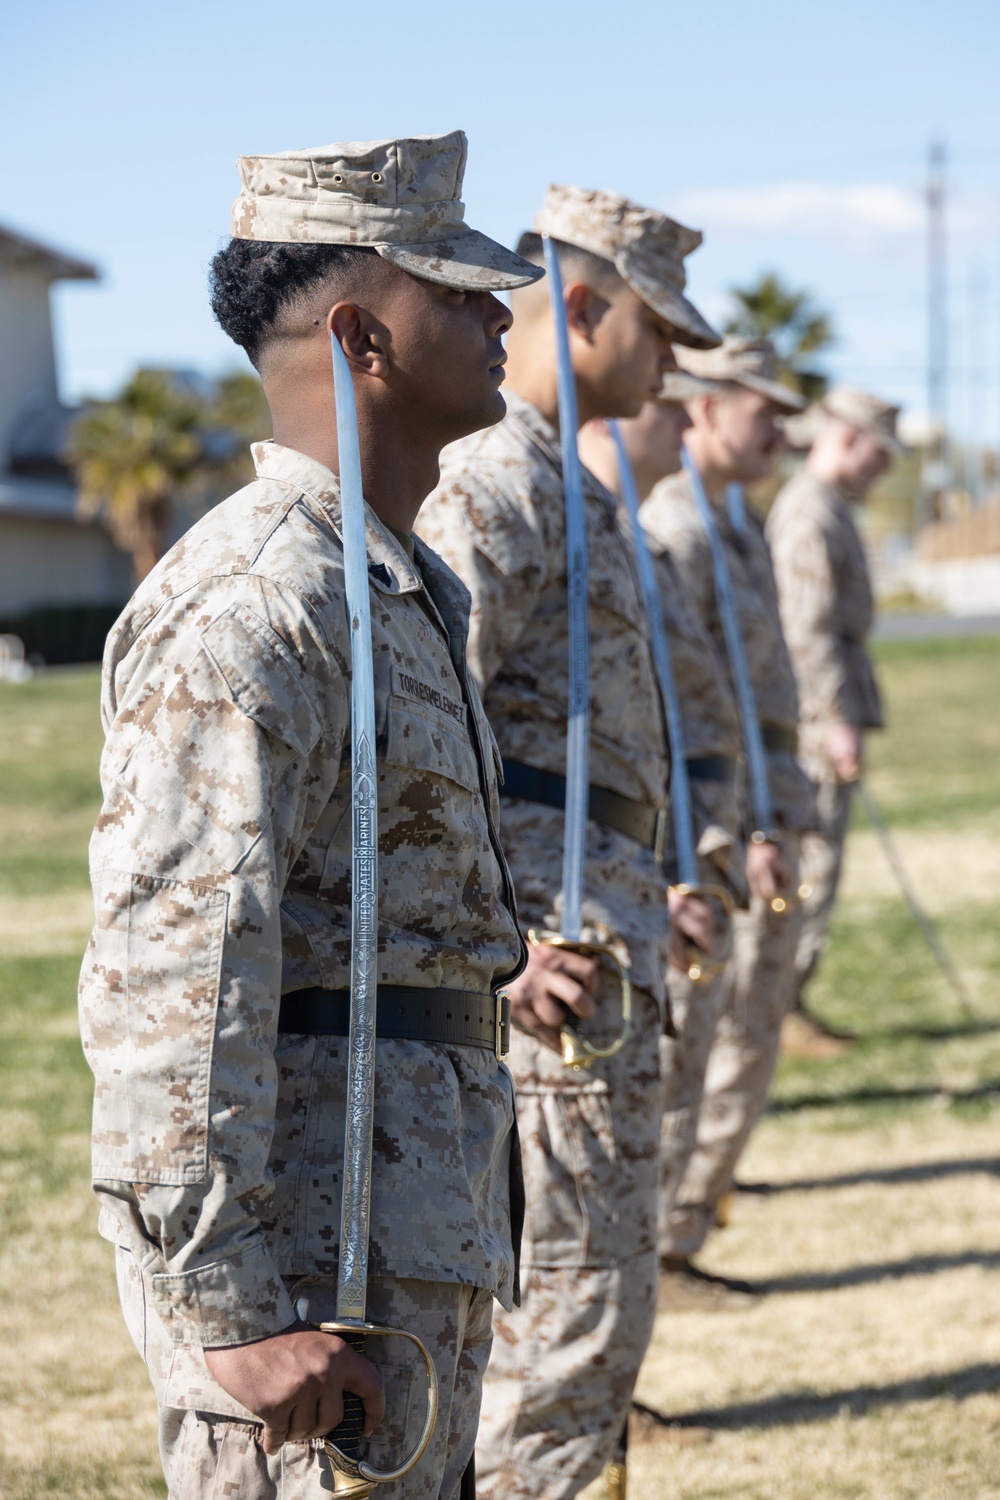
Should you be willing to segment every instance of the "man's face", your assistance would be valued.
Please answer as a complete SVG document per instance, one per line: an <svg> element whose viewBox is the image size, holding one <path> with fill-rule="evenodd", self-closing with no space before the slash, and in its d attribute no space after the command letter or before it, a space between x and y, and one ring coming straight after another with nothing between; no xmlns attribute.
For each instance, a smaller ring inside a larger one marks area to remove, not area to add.
<svg viewBox="0 0 1000 1500"><path fill-rule="evenodd" d="M731 482L750 484L763 478L769 471L783 440L777 420L780 408L760 393L739 387L706 398L720 461L730 472Z"/></svg>
<svg viewBox="0 0 1000 1500"><path fill-rule="evenodd" d="M647 403L636 418L620 420L619 428L626 450L635 470L642 473L648 486L681 469L681 452L684 432L692 425L685 407L680 403L658 399Z"/></svg>
<svg viewBox="0 0 1000 1500"><path fill-rule="evenodd" d="M501 392L506 357L501 338L513 322L511 312L489 291L466 292L402 274L381 314L389 334L390 375L386 388L392 397L397 417L402 423L412 423L420 432L439 435L443 444L502 420L507 408Z"/></svg>
<svg viewBox="0 0 1000 1500"><path fill-rule="evenodd" d="M646 403L658 396L664 373L678 369L671 344L677 330L651 308L625 283L610 299L593 333L591 345L581 348L578 340L574 348L574 366L580 379L586 383L594 415L609 417L636 417Z"/></svg>
<svg viewBox="0 0 1000 1500"><path fill-rule="evenodd" d="M892 457L880 441L872 434L848 427L843 447L844 487L859 499L863 499L874 482L892 467Z"/></svg>

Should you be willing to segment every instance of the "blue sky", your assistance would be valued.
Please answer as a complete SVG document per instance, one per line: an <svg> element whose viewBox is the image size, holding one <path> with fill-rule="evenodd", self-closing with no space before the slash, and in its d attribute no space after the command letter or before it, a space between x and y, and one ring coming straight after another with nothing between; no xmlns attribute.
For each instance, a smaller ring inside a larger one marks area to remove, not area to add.
<svg viewBox="0 0 1000 1500"><path fill-rule="evenodd" d="M239 357L212 323L205 295L206 264L227 232L239 153L463 127L471 138L465 197L470 221L509 242L528 224L550 179L616 189L706 230L706 245L689 261L691 292L710 315L723 316L728 287L772 266L811 290L833 313L841 337L829 363L835 373L922 408L925 352L923 187L928 139L942 135L951 153L952 416L958 427L1000 444L1000 148L997 95L1000 7L980 0L843 0L837 5L774 3L536 3L522 11L477 0L367 4L229 0L169 0L154 7L121 0L45 0L8 11L0 51L0 222L97 261L104 275L99 285L72 284L57 294L58 324L65 394L109 391L139 362L214 369L238 366Z"/></svg>

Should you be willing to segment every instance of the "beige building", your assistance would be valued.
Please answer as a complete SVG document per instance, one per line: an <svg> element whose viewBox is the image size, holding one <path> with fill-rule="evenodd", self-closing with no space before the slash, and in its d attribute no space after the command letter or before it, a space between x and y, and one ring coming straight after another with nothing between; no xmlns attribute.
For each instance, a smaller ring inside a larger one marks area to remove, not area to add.
<svg viewBox="0 0 1000 1500"><path fill-rule="evenodd" d="M96 280L97 268L0 226L0 629L8 628L29 612L52 607L120 605L130 593L130 560L114 546L102 525L77 518L75 485L60 458L67 426L74 413L60 401L50 305L50 289L57 280Z"/></svg>

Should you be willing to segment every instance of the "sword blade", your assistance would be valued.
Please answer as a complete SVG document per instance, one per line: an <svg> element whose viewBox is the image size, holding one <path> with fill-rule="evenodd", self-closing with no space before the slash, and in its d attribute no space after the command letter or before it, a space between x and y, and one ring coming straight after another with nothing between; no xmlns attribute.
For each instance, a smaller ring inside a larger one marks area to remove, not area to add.
<svg viewBox="0 0 1000 1500"><path fill-rule="evenodd" d="M365 1321L368 1270L374 1101L377 956L377 790L374 685L364 503L355 401L350 368L335 336L331 336L340 477L346 606L350 632L351 668L352 831L351 997L339 1260L336 1309L337 1321Z"/></svg>
<svg viewBox="0 0 1000 1500"><path fill-rule="evenodd" d="M651 554L639 520L639 501L632 468L616 421L608 423L616 451L620 487L631 533L650 636L652 655L668 728L671 767L670 778L671 814L680 882L693 887L699 884L699 875L681 706L672 664L669 638Z"/></svg>
<svg viewBox="0 0 1000 1500"><path fill-rule="evenodd" d="M895 877L900 890L923 937L939 968L947 980L955 998L969 1021L977 1021L981 1018L971 1002L963 980L934 923L922 906L913 888L881 809L864 781L859 779L856 784L858 795L870 823L880 843L887 862Z"/></svg>
<svg viewBox="0 0 1000 1500"><path fill-rule="evenodd" d="M736 694L748 766L753 816L758 830L769 834L776 828L765 751L758 715L755 695L744 650L740 623L727 562L716 523L696 462L686 444L682 447L682 461L711 550L717 604Z"/></svg>
<svg viewBox="0 0 1000 1500"><path fill-rule="evenodd" d="M581 937L589 789L590 716L588 573L583 484L577 444L578 420L575 376L572 365L561 275L556 248L547 235L542 238L556 342L558 369L558 396L565 507L569 653L566 788L562 882L562 935L573 943Z"/></svg>

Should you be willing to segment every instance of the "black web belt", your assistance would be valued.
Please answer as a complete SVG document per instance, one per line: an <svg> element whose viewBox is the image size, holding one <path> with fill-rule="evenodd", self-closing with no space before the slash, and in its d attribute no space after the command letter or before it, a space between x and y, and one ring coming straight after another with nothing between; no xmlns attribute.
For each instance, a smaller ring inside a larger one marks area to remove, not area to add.
<svg viewBox="0 0 1000 1500"><path fill-rule="evenodd" d="M688 774L691 779L723 783L731 786L735 784L737 773L737 761L733 758L721 755L705 755L707 756L687 757L686 762Z"/></svg>
<svg viewBox="0 0 1000 1500"><path fill-rule="evenodd" d="M502 1060L510 1049L510 999L504 991L494 995L462 990L385 984L378 986L376 1006L376 1038L409 1040L455 1046L486 1047ZM347 1037L350 1029L350 992L346 989L331 990L316 986L290 992L281 996L278 1033Z"/></svg>
<svg viewBox="0 0 1000 1500"><path fill-rule="evenodd" d="M786 751L795 755L798 749L798 734L796 728L789 729L772 723L762 722L761 729L764 745L767 750L776 751Z"/></svg>
<svg viewBox="0 0 1000 1500"><path fill-rule="evenodd" d="M668 817L666 807L658 809L605 788L591 785L589 789L588 814L593 821L622 834L654 852L658 863L663 857ZM564 810L566 798L566 780L563 775L539 769L518 761L505 759L503 765L505 778L499 792L503 798L517 798Z"/></svg>

